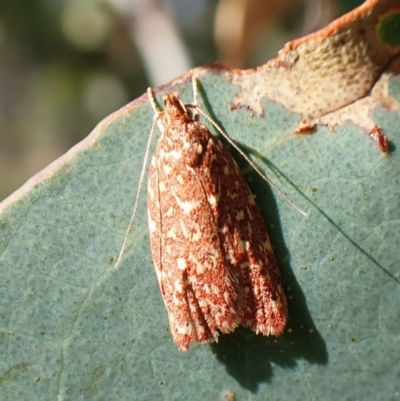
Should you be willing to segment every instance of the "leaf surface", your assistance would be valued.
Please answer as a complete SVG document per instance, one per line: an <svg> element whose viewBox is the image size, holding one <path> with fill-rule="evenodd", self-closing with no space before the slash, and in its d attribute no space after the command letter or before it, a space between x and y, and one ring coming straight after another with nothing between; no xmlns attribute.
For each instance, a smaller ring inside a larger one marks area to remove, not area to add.
<svg viewBox="0 0 400 401"><path fill-rule="evenodd" d="M105 120L82 142L31 180L0 205L0 390L2 399L40 400L217 400L234 394L237 400L374 399L394 399L399 392L400 356L400 252L399 224L400 170L399 138L400 126L400 82L396 60L399 44L394 42L384 65L372 64L375 76L363 95L358 94L349 102L316 114L297 109L269 94L271 78L261 81L262 71L273 71L277 92L282 86L299 105L306 94L286 85L295 68L292 64L285 73L276 59L257 70L237 71L215 66L199 69L166 86L157 95L177 90L185 102L192 103L191 74L196 73L200 82L200 101L203 107L285 193L308 214L304 218L263 182L233 150L262 211L275 250L289 303L289 320L287 331L278 338L257 336L245 328L223 336L217 345L192 346L187 354L180 353L173 344L149 249L146 203L143 193L126 253L118 271L114 267L132 210L153 113L146 95L129 104ZM374 84L384 78L381 101L365 105L370 120L386 134L390 142L389 156L385 156L366 135L366 129L344 119L332 129L337 120L329 121L329 127L319 124L314 136L293 134L307 115L317 124L325 123L324 116L360 101L374 91ZM399 2L369 1L369 8L356 12L335 27L360 24L366 13L379 21ZM314 76L323 85L336 79L328 68ZM317 36L308 37L311 45L338 32L328 27ZM376 24L371 23L364 29L376 32ZM313 86L308 94L318 100Z"/></svg>

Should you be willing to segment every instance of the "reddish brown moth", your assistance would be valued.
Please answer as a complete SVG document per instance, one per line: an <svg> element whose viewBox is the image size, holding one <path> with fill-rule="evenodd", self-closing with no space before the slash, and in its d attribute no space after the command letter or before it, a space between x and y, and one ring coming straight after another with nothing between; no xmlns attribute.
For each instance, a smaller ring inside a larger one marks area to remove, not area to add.
<svg viewBox="0 0 400 401"><path fill-rule="evenodd" d="M278 335L283 332L287 318L287 307L278 267L270 242L263 219L252 194L238 166L226 148L199 120L199 113L205 115L197 104L184 104L175 91L164 96L165 109L159 113L156 109L153 92L149 90L149 97L156 114L156 119L162 131L150 165L148 184L148 209L151 249L160 289L168 314L170 327L174 342L180 350L187 351L192 342L203 343L217 341L219 332L228 334L241 324L262 335Z"/></svg>

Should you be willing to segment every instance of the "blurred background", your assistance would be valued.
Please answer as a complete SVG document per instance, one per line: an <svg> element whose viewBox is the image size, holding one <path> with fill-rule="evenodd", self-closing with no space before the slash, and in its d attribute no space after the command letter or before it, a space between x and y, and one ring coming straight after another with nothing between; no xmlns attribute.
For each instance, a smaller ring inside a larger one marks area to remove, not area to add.
<svg viewBox="0 0 400 401"><path fill-rule="evenodd" d="M0 0L0 201L9 195L28 179L90 133L99 121L125 104L139 96L150 86L155 87L181 75L191 68L217 61L233 67L246 68L258 66L273 58L286 42L319 29L362 3L356 0Z"/></svg>

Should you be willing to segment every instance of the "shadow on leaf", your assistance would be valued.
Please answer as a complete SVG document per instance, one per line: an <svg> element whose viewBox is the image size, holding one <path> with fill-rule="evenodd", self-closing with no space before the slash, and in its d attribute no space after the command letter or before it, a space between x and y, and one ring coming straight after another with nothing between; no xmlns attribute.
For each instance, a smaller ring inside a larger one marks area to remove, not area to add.
<svg viewBox="0 0 400 401"><path fill-rule="evenodd" d="M290 254L285 245L277 210L273 195L267 183L254 172L251 172L252 178L250 186L260 208L262 214L268 226L273 226L274 230L269 233L281 273L283 284L288 301L289 317L285 333L278 337L268 337L257 335L248 329L240 327L234 333L220 336L219 343L209 345L214 353L221 362L225 364L228 372L244 387L251 391L256 392L261 382L269 382L273 376L273 365L289 368L296 368L298 359L303 359L313 364L325 365L328 361L328 356L325 342L317 330L308 310L305 297L290 266ZM245 168L245 162L240 160L234 150L230 149L241 168Z"/></svg>

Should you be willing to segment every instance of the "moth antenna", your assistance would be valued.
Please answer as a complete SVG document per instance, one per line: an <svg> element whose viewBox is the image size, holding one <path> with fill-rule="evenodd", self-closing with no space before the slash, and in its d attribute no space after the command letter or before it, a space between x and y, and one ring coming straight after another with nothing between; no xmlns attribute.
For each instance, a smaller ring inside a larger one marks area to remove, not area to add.
<svg viewBox="0 0 400 401"><path fill-rule="evenodd" d="M260 177L279 193L284 200L296 210L305 217L307 216L307 213L305 212L285 195L284 192L265 175L261 171L255 164L243 151L222 129L207 113L202 110L198 104L197 99L198 90L197 89L197 78L192 76L192 82L194 98L194 102L193 107L195 107L201 115L207 119L215 128L227 141L230 145L234 147L238 153L242 156L257 173Z"/></svg>
<svg viewBox="0 0 400 401"><path fill-rule="evenodd" d="M149 87L150 88L147 88L148 99L153 109L156 114L156 116L159 112L159 110L155 102L155 98L153 90Z"/></svg>
<svg viewBox="0 0 400 401"><path fill-rule="evenodd" d="M160 111L156 104L155 99L154 93L152 89L151 87L147 88L148 99L153 109L155 117L154 118L156 123L158 124L160 131L163 131L164 127L160 118ZM151 134L149 135L152 135L152 131ZM153 127L152 130L154 129Z"/></svg>
<svg viewBox="0 0 400 401"><path fill-rule="evenodd" d="M126 231L121 249L115 265L115 269L119 268L127 243L129 234L130 234L134 221L137 211L140 196L143 184L148 158L150 151L150 147L154 133L156 124L160 120L159 118L160 114L155 102L154 98L154 94L150 87L147 91L149 100L155 112L155 118L152 125L147 144L144 158L139 181L138 188L133 209L129 223Z"/></svg>

